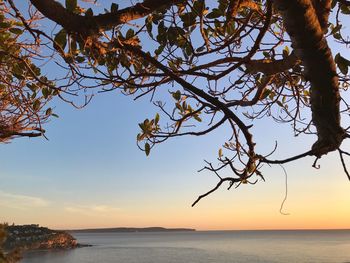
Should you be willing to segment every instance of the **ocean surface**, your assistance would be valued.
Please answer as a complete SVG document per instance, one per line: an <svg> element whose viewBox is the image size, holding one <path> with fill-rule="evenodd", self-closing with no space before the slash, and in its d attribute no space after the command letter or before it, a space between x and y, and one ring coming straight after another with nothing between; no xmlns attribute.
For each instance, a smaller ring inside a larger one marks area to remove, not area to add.
<svg viewBox="0 0 350 263"><path fill-rule="evenodd" d="M126 263L246 263L254 262L265 263L279 263L283 262L294 263L317 263L350 263L350 230L327 230L325 231L212 231L178 232L128 233L79 233L73 234L80 243L90 244L94 246L64 251L39 251L26 253L21 263Z"/></svg>

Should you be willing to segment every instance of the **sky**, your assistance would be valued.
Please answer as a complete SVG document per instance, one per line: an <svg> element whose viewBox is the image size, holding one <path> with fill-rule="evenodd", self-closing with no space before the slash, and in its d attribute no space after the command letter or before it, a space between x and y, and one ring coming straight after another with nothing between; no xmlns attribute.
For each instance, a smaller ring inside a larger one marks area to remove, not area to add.
<svg viewBox="0 0 350 263"><path fill-rule="evenodd" d="M135 101L116 92L98 94L86 108L78 110L61 101L54 101L55 111L60 117L52 120L45 126L47 139L43 138L18 138L7 144L0 145L0 222L23 224L35 223L52 228L63 229L113 227L140 227L153 226L194 228L200 230L255 229L311 229L350 228L350 184L342 169L337 153L330 153L319 161L322 169L311 168L314 158L306 158L283 166L287 170L288 196L283 209L284 215L279 212L285 193L286 176L280 166L264 167L262 171L267 181L253 185L245 185L229 191L224 187L198 203L195 207L191 207L192 202L200 195L212 188L217 182L215 175L207 172L197 172L205 164L204 159L215 162L218 150L228 137L224 127L207 136L174 138L154 148L148 157L136 147L136 136L139 131L138 123L155 114L155 108L151 106L147 98ZM316 138L312 136L293 137L292 130L288 125L279 125L268 119L254 123L255 140L260 150L267 152L272 150L275 140L280 142L274 157L281 158L308 150ZM349 150L350 146L347 141L342 148Z"/></svg>

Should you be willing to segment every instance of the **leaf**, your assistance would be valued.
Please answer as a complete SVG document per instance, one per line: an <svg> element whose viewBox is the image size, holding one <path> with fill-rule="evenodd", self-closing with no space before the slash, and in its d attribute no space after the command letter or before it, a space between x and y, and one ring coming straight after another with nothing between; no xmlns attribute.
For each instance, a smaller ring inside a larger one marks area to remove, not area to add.
<svg viewBox="0 0 350 263"><path fill-rule="evenodd" d="M130 39L135 36L134 30L130 28L127 32L126 35L126 39Z"/></svg>
<svg viewBox="0 0 350 263"><path fill-rule="evenodd" d="M46 87L42 89L42 93L45 99L47 99L50 94L50 92L49 88Z"/></svg>
<svg viewBox="0 0 350 263"><path fill-rule="evenodd" d="M221 148L220 148L218 154L220 159L223 155L222 150Z"/></svg>
<svg viewBox="0 0 350 263"><path fill-rule="evenodd" d="M14 34L19 35L23 33L23 32L24 31L19 28L10 28L9 31Z"/></svg>
<svg viewBox="0 0 350 263"><path fill-rule="evenodd" d="M264 89L264 90L260 97L260 100L266 99L269 95L271 92L272 91L268 89Z"/></svg>
<svg viewBox="0 0 350 263"><path fill-rule="evenodd" d="M74 59L79 63L83 63L85 60L85 58L81 56L78 56Z"/></svg>
<svg viewBox="0 0 350 263"><path fill-rule="evenodd" d="M215 8L214 8L212 12L208 14L207 15L206 17L210 19L218 18L218 17L222 16L222 13L219 9Z"/></svg>
<svg viewBox="0 0 350 263"><path fill-rule="evenodd" d="M155 117L155 124L158 124L160 117L161 116L157 113Z"/></svg>
<svg viewBox="0 0 350 263"><path fill-rule="evenodd" d="M341 23L340 25L339 23L338 25L334 27L331 31L331 34L335 34L335 33L339 32L342 27Z"/></svg>
<svg viewBox="0 0 350 263"><path fill-rule="evenodd" d="M65 49L67 42L67 34L65 30L66 29L61 29L56 35L54 39L54 48L60 51L63 51Z"/></svg>
<svg viewBox="0 0 350 263"><path fill-rule="evenodd" d="M146 143L145 146L145 151L147 157L150 153L150 147L149 143Z"/></svg>
<svg viewBox="0 0 350 263"><path fill-rule="evenodd" d="M181 19L183 23L183 26L184 28L189 27L195 24L196 22L196 17L197 15L193 12L188 12L190 13L186 13L180 16Z"/></svg>
<svg viewBox="0 0 350 263"><path fill-rule="evenodd" d="M266 51L263 51L263 53L264 57L269 58L270 58L270 53Z"/></svg>
<svg viewBox="0 0 350 263"><path fill-rule="evenodd" d="M87 9L86 13L85 11L85 16L93 16L93 11L90 7L89 9Z"/></svg>
<svg viewBox="0 0 350 263"><path fill-rule="evenodd" d="M230 35L234 34L236 30L235 27L235 23L234 21L230 21L227 25L226 27L226 31L228 35Z"/></svg>
<svg viewBox="0 0 350 263"><path fill-rule="evenodd" d="M201 52L205 50L205 46L202 46L198 48L197 47L196 52Z"/></svg>
<svg viewBox="0 0 350 263"><path fill-rule="evenodd" d="M342 4L341 6L340 4L341 13L346 14L346 15L350 14L350 7L344 4Z"/></svg>
<svg viewBox="0 0 350 263"><path fill-rule="evenodd" d="M147 17L145 25L146 25L147 31L149 35L153 38L152 29L153 27L152 22L150 18L150 17L151 16Z"/></svg>
<svg viewBox="0 0 350 263"><path fill-rule="evenodd" d="M35 92L37 90L38 86L37 85L33 83L34 84L29 84L29 83L25 85L33 92Z"/></svg>
<svg viewBox="0 0 350 263"><path fill-rule="evenodd" d="M0 24L0 28L10 28L11 27L11 23L7 22L1 22Z"/></svg>
<svg viewBox="0 0 350 263"><path fill-rule="evenodd" d="M283 58L287 58L289 54L290 53L289 48L290 47L286 46L285 47L283 50Z"/></svg>
<svg viewBox="0 0 350 263"><path fill-rule="evenodd" d="M77 0L66 0L65 3L65 5L68 11L72 12L76 9L77 5Z"/></svg>
<svg viewBox="0 0 350 263"><path fill-rule="evenodd" d="M197 15L201 15L203 11L205 8L205 4L204 0L198 0L194 2L193 8Z"/></svg>
<svg viewBox="0 0 350 263"><path fill-rule="evenodd" d="M33 105L33 109L34 111L38 111L40 108L40 102L38 99L34 101Z"/></svg>
<svg viewBox="0 0 350 263"><path fill-rule="evenodd" d="M336 5L338 1L336 0L332 0L331 6L332 10Z"/></svg>
<svg viewBox="0 0 350 263"><path fill-rule="evenodd" d="M335 57L335 62L339 68L339 69L345 76L348 72L348 68L350 65L350 61L340 55L340 53L338 53Z"/></svg>
<svg viewBox="0 0 350 263"><path fill-rule="evenodd" d="M185 48L185 52L187 56L191 56L193 53L193 51L191 45L187 45Z"/></svg>
<svg viewBox="0 0 350 263"><path fill-rule="evenodd" d="M193 118L199 122L202 122L202 119L197 115L192 116L195 117Z"/></svg>
<svg viewBox="0 0 350 263"><path fill-rule="evenodd" d="M163 51L165 47L165 45L160 45L155 51L155 55L157 55L157 56L161 54Z"/></svg>
<svg viewBox="0 0 350 263"><path fill-rule="evenodd" d="M52 113L52 108L48 108L45 113L45 115L50 116Z"/></svg>
<svg viewBox="0 0 350 263"><path fill-rule="evenodd" d="M112 13L116 13L118 11L119 7L119 5L115 3L112 3L111 6L111 11Z"/></svg>
<svg viewBox="0 0 350 263"><path fill-rule="evenodd" d="M280 101L276 101L276 102L280 107L284 107L282 102Z"/></svg>
<svg viewBox="0 0 350 263"><path fill-rule="evenodd" d="M178 89L175 93L172 93L173 98L178 101L181 99L181 93Z"/></svg>

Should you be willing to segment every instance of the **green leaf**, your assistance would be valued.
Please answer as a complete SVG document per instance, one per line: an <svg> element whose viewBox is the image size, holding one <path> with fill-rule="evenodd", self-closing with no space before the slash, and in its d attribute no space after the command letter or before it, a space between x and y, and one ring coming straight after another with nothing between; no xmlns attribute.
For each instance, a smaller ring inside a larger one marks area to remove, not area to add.
<svg viewBox="0 0 350 263"><path fill-rule="evenodd" d="M338 25L334 27L331 31L331 34L334 34L339 32L342 27L342 26L343 25L339 24Z"/></svg>
<svg viewBox="0 0 350 263"><path fill-rule="evenodd" d="M45 115L50 116L52 113L52 108L48 108L45 113Z"/></svg>
<svg viewBox="0 0 350 263"><path fill-rule="evenodd" d="M183 23L183 26L184 28L189 27L195 24L196 22L196 17L197 15L195 13L191 12L183 14L180 17Z"/></svg>
<svg viewBox="0 0 350 263"><path fill-rule="evenodd" d="M38 99L34 101L33 105L33 109L34 111L38 111L40 108L40 104L41 104L39 100Z"/></svg>
<svg viewBox="0 0 350 263"><path fill-rule="evenodd" d="M147 17L145 25L146 25L146 28L149 35L153 38L152 29L153 27L152 22L150 18L150 17L151 16Z"/></svg>
<svg viewBox="0 0 350 263"><path fill-rule="evenodd" d="M235 22L234 21L230 21L227 25L226 27L226 31L228 35L232 35L234 34L236 30L235 26Z"/></svg>
<svg viewBox="0 0 350 263"><path fill-rule="evenodd" d="M338 1L336 0L332 0L331 6L332 10L336 5Z"/></svg>
<svg viewBox="0 0 350 263"><path fill-rule="evenodd" d="M38 88L39 87L35 84L29 84L29 83L25 85L33 92L35 92Z"/></svg>
<svg viewBox="0 0 350 263"><path fill-rule="evenodd" d="M135 36L134 30L133 29L129 29L126 34L126 39L130 39Z"/></svg>
<svg viewBox="0 0 350 263"><path fill-rule="evenodd" d="M24 31L19 28L10 28L9 31L14 34L19 35L23 33L23 32Z"/></svg>
<svg viewBox="0 0 350 263"><path fill-rule="evenodd" d="M178 101L181 99L181 93L178 89L176 92L172 94L173 98Z"/></svg>
<svg viewBox="0 0 350 263"><path fill-rule="evenodd" d="M197 47L196 52L201 52L205 50L205 46L202 46L198 48Z"/></svg>
<svg viewBox="0 0 350 263"><path fill-rule="evenodd" d="M112 13L116 13L118 11L119 7L119 5L115 3L112 3L111 6L111 11Z"/></svg>
<svg viewBox="0 0 350 263"><path fill-rule="evenodd" d="M268 89L264 89L264 90L260 97L260 100L266 99L269 95L271 92L272 91Z"/></svg>
<svg viewBox="0 0 350 263"><path fill-rule="evenodd" d="M219 9L215 8L214 8L211 13L207 14L207 15L206 17L210 19L218 18L218 17L222 16L222 13Z"/></svg>
<svg viewBox="0 0 350 263"><path fill-rule="evenodd" d="M266 51L263 51L263 53L264 57L269 58L270 58L270 53Z"/></svg>
<svg viewBox="0 0 350 263"><path fill-rule="evenodd" d="M65 1L65 5L67 9L67 10L72 12L76 9L77 5L77 0L67 0Z"/></svg>
<svg viewBox="0 0 350 263"><path fill-rule="evenodd" d="M81 56L78 56L74 59L79 63L83 63L85 60L85 58Z"/></svg>
<svg viewBox="0 0 350 263"><path fill-rule="evenodd" d="M56 35L54 39L54 48L59 50L60 52L60 49L63 50L65 49L67 42L67 34L65 30L66 29L61 29Z"/></svg>
<svg viewBox="0 0 350 263"><path fill-rule="evenodd" d="M7 22L1 22L0 24L0 28L10 28L12 26L11 23Z"/></svg>
<svg viewBox="0 0 350 263"><path fill-rule="evenodd" d="M275 102L281 107L284 107L282 102L280 101Z"/></svg>
<svg viewBox="0 0 350 263"><path fill-rule="evenodd" d="M193 115L193 118L199 122L202 122L202 119L197 115Z"/></svg>
<svg viewBox="0 0 350 263"><path fill-rule="evenodd" d="M49 88L46 87L42 89L42 93L45 99L47 99L50 94L50 92Z"/></svg>
<svg viewBox="0 0 350 263"><path fill-rule="evenodd" d="M157 56L161 54L163 51L165 47L165 45L160 45L155 51L155 55L157 55Z"/></svg>
<svg viewBox="0 0 350 263"><path fill-rule="evenodd" d="M155 124L158 124L160 117L161 116L157 113L155 117Z"/></svg>
<svg viewBox="0 0 350 263"><path fill-rule="evenodd" d="M193 51L191 45L186 45L185 49L185 53L187 56L191 56L193 53Z"/></svg>
<svg viewBox="0 0 350 263"><path fill-rule="evenodd" d="M205 8L205 4L204 0L198 0L194 2L193 8L197 15L201 15L203 11Z"/></svg>
<svg viewBox="0 0 350 263"><path fill-rule="evenodd" d="M339 69L345 76L348 72L348 68L350 65L350 61L340 55L340 53L338 53L335 57L335 62L339 68Z"/></svg>
<svg viewBox="0 0 350 263"><path fill-rule="evenodd" d="M149 143L146 143L145 146L145 151L147 157L150 153L150 147Z"/></svg>
<svg viewBox="0 0 350 263"><path fill-rule="evenodd" d="M344 4L342 5L340 5L341 13L346 14L346 15L350 14L350 7Z"/></svg>
<svg viewBox="0 0 350 263"><path fill-rule="evenodd" d="M86 13L85 11L85 16L91 16L89 17L93 16L93 11L90 7L89 9L87 9Z"/></svg>

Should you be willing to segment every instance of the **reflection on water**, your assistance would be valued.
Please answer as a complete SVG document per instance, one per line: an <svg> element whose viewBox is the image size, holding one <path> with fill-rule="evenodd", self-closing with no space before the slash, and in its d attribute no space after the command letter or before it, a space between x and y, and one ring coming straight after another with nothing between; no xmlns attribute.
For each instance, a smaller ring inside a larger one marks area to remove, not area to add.
<svg viewBox="0 0 350 263"><path fill-rule="evenodd" d="M57 263L61 262L68 263L120 263L181 263L185 262L192 263L239 263L258 262L262 263L287 262L350 263L350 230L332 231L210 231L159 233L85 233L73 234L79 242L94 245L90 247L85 247L72 250L60 251L35 251L26 253L22 263Z"/></svg>

